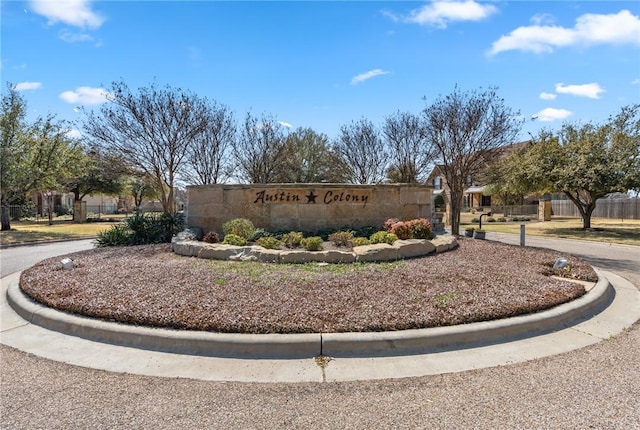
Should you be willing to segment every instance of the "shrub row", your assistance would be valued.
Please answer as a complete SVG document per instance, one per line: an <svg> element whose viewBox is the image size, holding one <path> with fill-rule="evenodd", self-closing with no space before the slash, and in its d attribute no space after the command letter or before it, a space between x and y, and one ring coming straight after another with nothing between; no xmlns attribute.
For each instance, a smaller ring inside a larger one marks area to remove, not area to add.
<svg viewBox="0 0 640 430"><path fill-rule="evenodd" d="M172 237L184 228L184 219L182 214L166 214L158 215L140 215L124 219L123 223L113 225L108 229L98 233L96 241L99 247L111 246L136 245L167 243L171 242Z"/></svg>
<svg viewBox="0 0 640 430"><path fill-rule="evenodd" d="M331 242L338 247L350 247L381 243L391 244L399 239L431 239L433 235L430 222L423 218L404 221L393 219L386 221L382 230L375 227L368 227L336 231L327 229L321 232L310 233L291 231L285 232L281 231L271 232L261 229L257 229L249 219L237 218L224 223L222 227L223 235L222 243L239 246L244 246L250 241L254 241L258 245L268 249L279 249L283 246L290 248L302 247L310 251L322 250L322 243L327 240ZM220 243L220 236L215 232L207 232L201 240L211 243Z"/></svg>

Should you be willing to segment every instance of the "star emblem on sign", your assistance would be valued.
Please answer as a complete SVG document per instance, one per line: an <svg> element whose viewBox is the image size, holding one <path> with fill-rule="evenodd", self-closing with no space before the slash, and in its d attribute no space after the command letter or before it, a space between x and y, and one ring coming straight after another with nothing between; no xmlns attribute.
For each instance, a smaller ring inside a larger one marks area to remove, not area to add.
<svg viewBox="0 0 640 430"><path fill-rule="evenodd" d="M306 195L307 200L307 204L312 203L316 204L316 199L317 195L312 191L310 191L310 193Z"/></svg>

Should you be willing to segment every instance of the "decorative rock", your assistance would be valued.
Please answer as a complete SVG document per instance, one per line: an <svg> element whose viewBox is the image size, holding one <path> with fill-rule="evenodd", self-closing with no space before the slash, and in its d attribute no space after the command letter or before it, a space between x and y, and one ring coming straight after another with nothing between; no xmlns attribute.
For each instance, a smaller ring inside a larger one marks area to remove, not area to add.
<svg viewBox="0 0 640 430"><path fill-rule="evenodd" d="M236 246L224 244L213 244L192 240L181 239L179 234L172 239L172 249L174 253L185 256L193 256L206 259L246 261L257 261L273 263L304 263L308 262L341 263L388 261L422 256L435 252L445 252L457 247L458 243L455 237L451 235L442 235L430 240L413 239L409 240L398 240L393 245L383 244L378 244L354 247L352 251L332 250L321 251L291 250L272 250L257 246Z"/></svg>
<svg viewBox="0 0 640 430"><path fill-rule="evenodd" d="M191 240L181 240L176 237L172 238L172 251L179 255L191 257L192 256L197 256L201 248L199 242Z"/></svg>
<svg viewBox="0 0 640 430"><path fill-rule="evenodd" d="M237 260L242 253L243 255L244 247L237 246L224 244L216 244L214 245L203 245L197 255L199 258L210 259L228 260L235 257Z"/></svg>
<svg viewBox="0 0 640 430"><path fill-rule="evenodd" d="M435 247L437 253L445 252L458 246L457 240L453 236L449 235L445 235L441 236L438 236L430 241Z"/></svg>
<svg viewBox="0 0 640 430"><path fill-rule="evenodd" d="M181 232L180 232L175 236L180 240L194 240L198 241L202 239L203 235L203 232L201 228L197 227L189 227L191 228L187 228Z"/></svg>
<svg viewBox="0 0 640 430"><path fill-rule="evenodd" d="M374 245L369 245L354 247L354 253L356 257L356 261L361 262L388 261L393 261L398 259L398 249L388 244L372 244Z"/></svg>
<svg viewBox="0 0 640 430"><path fill-rule="evenodd" d="M252 246L250 251L247 256L253 257L257 261L272 263L276 263L280 262L280 257L281 251L277 250L270 249L266 249L259 246Z"/></svg>
<svg viewBox="0 0 640 430"><path fill-rule="evenodd" d="M355 256L353 253L334 250L329 250L325 251L282 251L280 254L280 259L281 263L287 263L292 264L312 262L343 263L353 263L355 260Z"/></svg>
<svg viewBox="0 0 640 430"><path fill-rule="evenodd" d="M410 258L427 255L431 253L435 252L436 248L432 243L426 240L422 239L410 239L408 240L397 240L392 246L398 250L398 258L402 259L406 258Z"/></svg>

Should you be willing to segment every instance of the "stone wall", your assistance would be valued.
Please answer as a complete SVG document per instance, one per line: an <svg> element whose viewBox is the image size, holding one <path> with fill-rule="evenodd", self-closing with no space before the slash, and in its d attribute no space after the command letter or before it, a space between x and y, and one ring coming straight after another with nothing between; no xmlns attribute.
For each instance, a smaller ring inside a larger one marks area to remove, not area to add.
<svg viewBox="0 0 640 430"><path fill-rule="evenodd" d="M432 187L424 185L394 184L384 185L316 184L252 184L250 185L212 185L188 187L187 222L188 227L199 227L206 231L213 230L221 233L223 223L234 218L249 218L256 227L272 230L303 231L316 231L329 228L380 226L389 218L399 218L404 220L423 217L430 220L432 215Z"/></svg>

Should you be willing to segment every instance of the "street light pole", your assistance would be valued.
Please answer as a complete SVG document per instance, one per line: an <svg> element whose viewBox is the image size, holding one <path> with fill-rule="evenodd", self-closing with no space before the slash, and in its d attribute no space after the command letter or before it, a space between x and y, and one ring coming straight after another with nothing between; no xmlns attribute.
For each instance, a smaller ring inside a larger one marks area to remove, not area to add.
<svg viewBox="0 0 640 430"><path fill-rule="evenodd" d="M485 214L481 214L479 220L479 228L481 231L482 227L482 217L485 216L489 216L489 218L492 214L492 212L489 212Z"/></svg>

